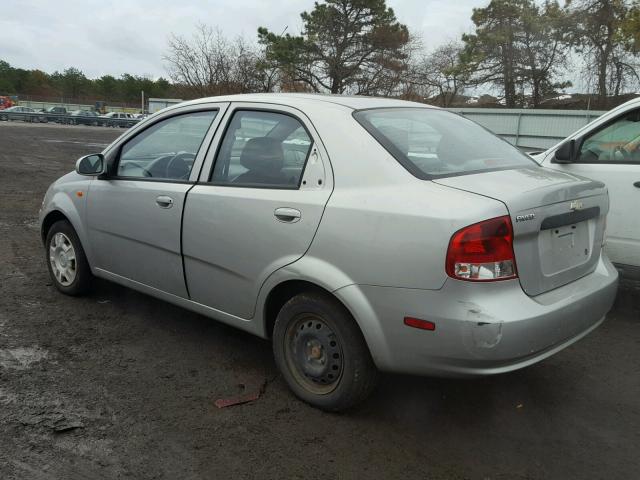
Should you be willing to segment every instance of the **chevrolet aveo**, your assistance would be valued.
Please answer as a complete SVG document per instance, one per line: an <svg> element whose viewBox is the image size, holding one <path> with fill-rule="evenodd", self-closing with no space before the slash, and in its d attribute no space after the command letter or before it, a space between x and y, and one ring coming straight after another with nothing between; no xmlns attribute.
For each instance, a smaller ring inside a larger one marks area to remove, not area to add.
<svg viewBox="0 0 640 480"><path fill-rule="evenodd" d="M94 276L119 283L272 340L276 363L291 390L304 401L328 411L344 410L365 398L373 388L378 370L428 375L473 376L501 373L525 367L552 355L589 333L602 322L616 294L617 273L602 250L609 197L603 183L542 167L505 142L461 116L420 104L388 99L291 94L257 94L201 99L165 109L126 132L101 153L79 158L75 171L55 181L44 197L40 217L48 268L57 289L74 296L88 291Z"/></svg>

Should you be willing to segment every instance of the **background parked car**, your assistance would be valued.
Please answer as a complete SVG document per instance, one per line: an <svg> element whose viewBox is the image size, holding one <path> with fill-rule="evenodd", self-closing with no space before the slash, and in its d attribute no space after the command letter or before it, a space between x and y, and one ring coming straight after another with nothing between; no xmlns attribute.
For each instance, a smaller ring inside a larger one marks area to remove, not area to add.
<svg viewBox="0 0 640 480"><path fill-rule="evenodd" d="M39 121L40 117L39 113L35 110L31 108L27 107L19 106L14 106L1 111L0 112L0 120L6 121L11 120L21 120L26 122L30 122Z"/></svg>
<svg viewBox="0 0 640 480"><path fill-rule="evenodd" d="M104 126L115 127L129 128L139 122L133 115L129 113L119 112L110 112L100 117L100 124Z"/></svg>
<svg viewBox="0 0 640 480"><path fill-rule="evenodd" d="M42 111L42 121L47 122L51 121L60 123L64 121L67 114L67 111L65 107L53 106L55 107L50 107Z"/></svg>
<svg viewBox="0 0 640 480"><path fill-rule="evenodd" d="M97 112L88 110L77 110L70 112L67 123L74 125L86 125L97 126L99 123L99 118L100 116Z"/></svg>
<svg viewBox="0 0 640 480"><path fill-rule="evenodd" d="M630 101L610 111L568 137L567 140L534 157L543 166L567 172L581 175L604 182L608 187L610 199L610 212L607 219L606 242L606 250L609 257L626 276L640 279L640 98Z"/></svg>

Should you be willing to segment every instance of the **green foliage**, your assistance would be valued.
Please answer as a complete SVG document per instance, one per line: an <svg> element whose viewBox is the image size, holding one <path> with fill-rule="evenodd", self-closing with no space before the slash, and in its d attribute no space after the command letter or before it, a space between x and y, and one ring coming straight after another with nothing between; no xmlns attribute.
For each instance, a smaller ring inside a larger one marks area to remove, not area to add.
<svg viewBox="0 0 640 480"><path fill-rule="evenodd" d="M326 91L333 93L378 93L386 87L385 81L406 69L406 55L404 48L409 42L409 34L406 26L398 22L392 9L387 7L385 0L328 0L322 3L316 2L312 11L300 14L304 27L301 35L276 34L263 27L258 28L258 40L265 48L267 61L281 70L284 77L294 84L300 84L315 92Z"/></svg>
<svg viewBox="0 0 640 480"><path fill-rule="evenodd" d="M163 97L172 96L176 88L165 79L161 78L154 80L144 77L125 74L118 79L108 74L97 79L88 79L80 69L72 67L60 72L48 74L40 70L26 70L12 67L7 61L0 60L0 94L16 94L46 97L54 97L72 100L80 100L84 99L88 102L99 100L116 103L138 104L142 90L147 97Z"/></svg>
<svg viewBox="0 0 640 480"><path fill-rule="evenodd" d="M593 85L603 104L609 94L619 95L629 79L638 80L638 74L633 64L633 55L637 54L640 23L637 0L575 0L568 2L571 20L568 30L575 49L585 60L585 76L588 83Z"/></svg>
<svg viewBox="0 0 640 480"><path fill-rule="evenodd" d="M635 5L630 8L623 22L621 31L627 50L635 54L640 53L640 5Z"/></svg>
<svg viewBox="0 0 640 480"><path fill-rule="evenodd" d="M465 46L462 56L463 60L473 72L474 81L478 84L491 84L502 90L508 108L523 103L525 93L531 94L533 106L537 106L546 94L568 84L554 81L563 60L563 54L567 48L566 27L567 18L565 12L556 1L546 1L541 7L532 0L491 0L487 7L474 9L472 19L476 27L474 34L462 35Z"/></svg>

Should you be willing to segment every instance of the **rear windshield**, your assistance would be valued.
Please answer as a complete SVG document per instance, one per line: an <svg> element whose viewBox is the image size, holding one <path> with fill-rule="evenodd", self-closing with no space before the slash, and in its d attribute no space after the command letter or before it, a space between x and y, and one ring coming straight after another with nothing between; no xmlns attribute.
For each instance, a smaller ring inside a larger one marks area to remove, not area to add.
<svg viewBox="0 0 640 480"><path fill-rule="evenodd" d="M501 169L528 167L537 165L534 161L519 150L472 121L453 113L442 110L427 108L384 108L355 111L354 118L373 136L408 170L417 177L425 179Z"/></svg>

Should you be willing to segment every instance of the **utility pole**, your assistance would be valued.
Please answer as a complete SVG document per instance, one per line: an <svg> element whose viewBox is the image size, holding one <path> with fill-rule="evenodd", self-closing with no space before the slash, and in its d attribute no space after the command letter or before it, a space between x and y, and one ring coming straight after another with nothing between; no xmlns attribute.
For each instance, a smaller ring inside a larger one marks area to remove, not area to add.
<svg viewBox="0 0 640 480"><path fill-rule="evenodd" d="M141 112L139 113L143 114L145 113L144 109L145 105L144 96L144 92L142 89L141 94Z"/></svg>

